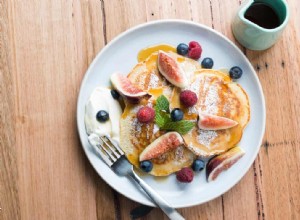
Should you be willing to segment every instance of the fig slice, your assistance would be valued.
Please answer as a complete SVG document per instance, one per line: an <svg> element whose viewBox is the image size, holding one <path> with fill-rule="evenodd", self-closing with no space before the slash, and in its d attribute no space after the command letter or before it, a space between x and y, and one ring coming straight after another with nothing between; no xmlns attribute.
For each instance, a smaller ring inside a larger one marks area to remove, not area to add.
<svg viewBox="0 0 300 220"><path fill-rule="evenodd" d="M240 159L245 153L240 147L233 147L228 151L224 153L214 157L210 159L206 166L206 173L207 181L209 182L215 180L221 172L228 169Z"/></svg>
<svg viewBox="0 0 300 220"><path fill-rule="evenodd" d="M187 86L188 85L188 81L186 76L184 72L180 67L176 61L175 59L174 59L166 53L160 50L158 54L158 58L157 65L158 63L158 68L161 74L172 84L180 88L183 88Z"/></svg>
<svg viewBox="0 0 300 220"><path fill-rule="evenodd" d="M146 92L139 88L135 85L125 76L118 72L111 75L111 81L116 90L117 90L123 95L129 98L138 98L147 95L147 92Z"/></svg>
<svg viewBox="0 0 300 220"><path fill-rule="evenodd" d="M227 129L235 126L239 123L231 119L219 116L208 114L203 112L199 112L199 114L198 127L203 130L218 130Z"/></svg>
<svg viewBox="0 0 300 220"><path fill-rule="evenodd" d="M178 147L184 143L183 139L179 133L175 132L169 132L163 135L158 138L144 149L140 155L139 158L140 161L148 160L159 157L161 155L169 151Z"/></svg>

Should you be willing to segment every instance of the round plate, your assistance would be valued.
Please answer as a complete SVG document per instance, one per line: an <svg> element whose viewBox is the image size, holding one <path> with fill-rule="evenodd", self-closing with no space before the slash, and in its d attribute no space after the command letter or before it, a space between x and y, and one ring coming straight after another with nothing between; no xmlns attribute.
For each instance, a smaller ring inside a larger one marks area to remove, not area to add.
<svg viewBox="0 0 300 220"><path fill-rule="evenodd" d="M151 200L129 179L125 177L119 177L95 154L88 142L87 136L84 123L85 105L93 89L98 86L110 87L110 75L117 70L127 75L133 67L137 64L137 55L140 50L146 47L162 43L170 44L175 46L182 42L199 41L203 49L202 58L211 57L214 61L214 69L228 68L237 65L243 69L244 73L242 77L238 81L248 94L250 100L251 112L251 119L245 130L239 146L245 150L246 154L230 169L220 174L216 180L208 183L205 178L205 171L196 174L192 183L188 184L183 184L178 182L174 174L164 178L157 178L143 174L141 177L175 208L187 207L200 204L213 199L223 194L231 188L243 177L254 161L258 153L262 140L265 128L265 102L261 86L254 70L250 63L244 55L234 44L221 34L205 26L193 22L177 20L162 20L143 24L128 30L123 33L110 42L96 57L90 66L83 80L78 98L77 113L77 120L79 133L83 148L91 164L102 178L112 187L117 191L127 197L133 200L146 205L154 206Z"/></svg>

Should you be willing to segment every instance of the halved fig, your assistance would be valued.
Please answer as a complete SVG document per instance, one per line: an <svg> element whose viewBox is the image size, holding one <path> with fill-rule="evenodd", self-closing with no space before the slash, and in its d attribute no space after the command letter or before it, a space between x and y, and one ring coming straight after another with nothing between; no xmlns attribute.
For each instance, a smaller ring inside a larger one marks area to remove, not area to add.
<svg viewBox="0 0 300 220"><path fill-rule="evenodd" d="M188 85L188 81L186 76L184 72L180 67L176 61L170 56L166 53L160 50L158 54L158 59L157 64L158 62L158 68L161 74L172 84L180 88L183 88L187 86Z"/></svg>
<svg viewBox="0 0 300 220"><path fill-rule="evenodd" d="M205 130L218 130L227 129L235 126L239 123L231 119L219 116L208 114L203 112L199 112L199 116L198 125L199 128Z"/></svg>
<svg viewBox="0 0 300 220"><path fill-rule="evenodd" d="M139 158L140 161L148 160L159 157L161 155L171 150L176 148L184 143L184 141L180 134L176 132L169 132L165 134L156 139L156 140L146 147L140 155Z"/></svg>
<svg viewBox="0 0 300 220"><path fill-rule="evenodd" d="M116 90L117 90L122 94L127 97L132 98L138 98L147 95L147 92L146 92L139 88L135 85L125 76L119 73L113 73L111 77L111 81Z"/></svg>
<svg viewBox="0 0 300 220"><path fill-rule="evenodd" d="M228 151L224 153L214 157L211 159L209 161L206 166L206 173L207 181L209 182L216 179L221 172L228 169L240 159L245 153L240 147L233 147Z"/></svg>

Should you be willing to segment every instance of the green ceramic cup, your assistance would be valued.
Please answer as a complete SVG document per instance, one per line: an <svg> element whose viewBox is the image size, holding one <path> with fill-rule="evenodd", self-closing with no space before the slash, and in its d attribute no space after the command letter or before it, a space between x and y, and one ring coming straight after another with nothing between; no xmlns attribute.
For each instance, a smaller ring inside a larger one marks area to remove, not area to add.
<svg viewBox="0 0 300 220"><path fill-rule="evenodd" d="M232 26L232 31L237 41L247 48L253 50L264 50L270 47L275 44L278 39L281 35L288 22L289 16L289 11L288 6L285 0L250 0L243 3L233 21ZM260 26L256 24L245 18L245 12L255 3L262 3L272 8L277 15L280 21L280 25L276 27L271 29L267 29Z"/></svg>

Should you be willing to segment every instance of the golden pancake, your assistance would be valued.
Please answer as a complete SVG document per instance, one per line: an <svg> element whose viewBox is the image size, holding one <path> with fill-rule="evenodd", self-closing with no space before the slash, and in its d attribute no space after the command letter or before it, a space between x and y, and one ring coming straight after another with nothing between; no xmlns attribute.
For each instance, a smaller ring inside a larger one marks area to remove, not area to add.
<svg viewBox="0 0 300 220"><path fill-rule="evenodd" d="M184 113L184 119L188 120L197 121L199 111L209 114L229 118L239 123L231 128L220 130L204 130L200 129L196 126L183 136L186 145L177 148L163 154L157 158L151 160L153 164L153 168L150 174L157 176L166 176L179 170L185 167L190 166L197 155L206 157L218 154L226 151L238 143L242 137L243 131L250 118L250 109L247 95L239 85L231 81L230 77L221 71L202 69L198 61L184 57L170 51L168 55L174 58L185 73L189 83L187 87L183 89L175 87L171 84L159 73L157 65L157 53L153 53L149 58L144 61L137 64L128 75L129 80L135 85L141 89L148 92L152 97L143 97L138 104L132 104L125 99L125 108L120 121L120 145L131 163L138 168L140 163L139 156L145 148L157 138L166 133L166 131L159 130L158 126L153 122L146 124L138 122L137 113L140 108L144 106L154 107L157 98L163 94L170 102L170 108L181 108ZM181 105L179 99L180 92L186 89L194 91L198 95L198 100L195 106L187 108Z"/></svg>
<svg viewBox="0 0 300 220"><path fill-rule="evenodd" d="M153 107L154 104L157 97L163 94L170 100L174 88L159 72L157 68L157 53L153 53L148 59L136 65L128 75L130 81L142 89L149 92L148 93L152 95L152 98L146 97L141 100L139 104L131 104L125 101L126 106L120 121L120 144L128 159L134 166L139 167L139 156L146 147L156 139L165 133L165 131L160 131L154 122L146 124L138 122L136 115L138 110L145 105ZM153 164L153 168L150 174L157 176L166 176L192 164L195 156L186 146L181 146L163 154L157 158L151 160ZM200 70L200 65L195 61L187 58L181 57L174 53L171 55L178 57L178 60L182 66L186 70L192 71L196 70L195 63Z"/></svg>
<svg viewBox="0 0 300 220"><path fill-rule="evenodd" d="M131 108L130 114L128 114L126 118L122 118L120 122L121 133L120 140L120 145L125 153L129 161L135 166L139 169L139 156L147 146L160 136L166 132L159 131L154 123L143 124L137 121L136 114L137 108ZM170 151L163 154L157 158L150 160L153 164L153 168L150 174L157 176L166 176L170 174L179 170L184 167L190 166L193 161L195 156L189 149L184 146L180 146L175 149Z"/></svg>
<svg viewBox="0 0 300 220"><path fill-rule="evenodd" d="M194 152L197 155L206 157L221 153L226 151L238 143L241 138L245 127L250 119L250 109L247 95L241 86L231 81L230 77L226 74L216 70L212 70L204 69L206 70L197 71L191 79L191 83L187 89L194 91L198 95L198 100L195 106L188 108L186 108L180 105L179 95L182 90L178 88L174 89L170 104L171 108L181 108L184 112L184 119L197 121L198 112L204 112L209 114L229 118L239 123L237 125L231 128L220 130L204 130L200 129L196 126L189 132L183 136L188 148Z"/></svg>

